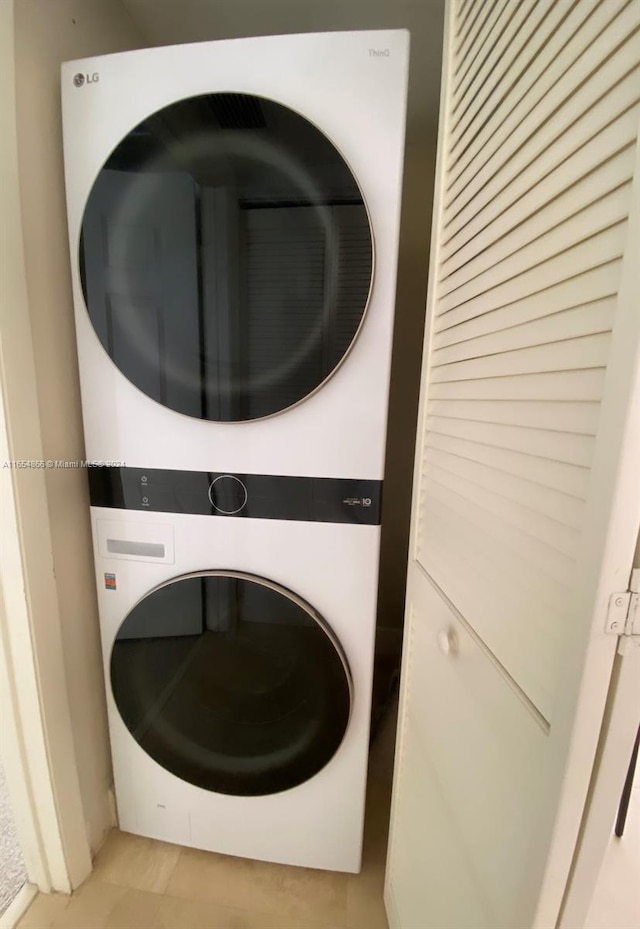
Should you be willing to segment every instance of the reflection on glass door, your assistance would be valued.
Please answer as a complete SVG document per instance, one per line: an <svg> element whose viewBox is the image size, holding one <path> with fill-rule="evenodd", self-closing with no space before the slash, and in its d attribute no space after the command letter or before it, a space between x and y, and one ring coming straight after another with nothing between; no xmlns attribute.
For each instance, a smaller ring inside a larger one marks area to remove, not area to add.
<svg viewBox="0 0 640 929"><path fill-rule="evenodd" d="M124 375L144 393L171 409L196 417L218 421L244 421L268 416L292 406L316 390L336 369L353 343L365 313L371 287L373 252L368 214L355 178L337 150L318 129L290 109L265 99L239 94L213 94L177 102L143 121L116 147L98 176L89 197L83 221L80 255L82 285L88 312L99 340Z"/></svg>
<svg viewBox="0 0 640 929"><path fill-rule="evenodd" d="M126 617L117 634L111 654L111 685L117 709L133 738L157 763L183 780L214 792L237 795L266 795L294 787L318 773L337 752L348 726L351 708L351 677L342 651L328 625L307 603L277 584L237 572L214 572L184 576L153 590Z"/></svg>

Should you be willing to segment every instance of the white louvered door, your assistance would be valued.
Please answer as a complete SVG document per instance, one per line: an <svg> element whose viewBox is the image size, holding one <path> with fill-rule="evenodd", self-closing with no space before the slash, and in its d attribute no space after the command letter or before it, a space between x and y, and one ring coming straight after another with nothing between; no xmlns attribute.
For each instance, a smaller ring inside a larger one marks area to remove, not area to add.
<svg viewBox="0 0 640 929"><path fill-rule="evenodd" d="M448 0L428 305L414 488L401 703L385 896L391 929L551 929L556 925L573 859L618 639L604 632L610 594L626 589L640 522L640 0Z"/></svg>

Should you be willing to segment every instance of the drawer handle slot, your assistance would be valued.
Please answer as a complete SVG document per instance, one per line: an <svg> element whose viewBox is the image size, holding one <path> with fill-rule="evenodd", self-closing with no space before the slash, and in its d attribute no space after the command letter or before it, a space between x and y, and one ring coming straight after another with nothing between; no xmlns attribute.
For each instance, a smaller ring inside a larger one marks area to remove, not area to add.
<svg viewBox="0 0 640 929"><path fill-rule="evenodd" d="M143 542L107 538L106 543L107 551L116 554L153 557L161 558L165 557L165 545L161 543Z"/></svg>

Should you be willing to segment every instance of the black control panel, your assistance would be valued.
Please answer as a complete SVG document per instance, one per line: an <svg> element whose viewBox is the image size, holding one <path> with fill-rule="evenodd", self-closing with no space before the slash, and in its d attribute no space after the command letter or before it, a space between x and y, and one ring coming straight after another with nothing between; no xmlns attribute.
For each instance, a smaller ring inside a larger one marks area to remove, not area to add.
<svg viewBox="0 0 640 929"><path fill-rule="evenodd" d="M382 481L206 472L95 466L89 469L90 499L92 505L120 509L216 516L227 518L256 518L378 525L381 521Z"/></svg>

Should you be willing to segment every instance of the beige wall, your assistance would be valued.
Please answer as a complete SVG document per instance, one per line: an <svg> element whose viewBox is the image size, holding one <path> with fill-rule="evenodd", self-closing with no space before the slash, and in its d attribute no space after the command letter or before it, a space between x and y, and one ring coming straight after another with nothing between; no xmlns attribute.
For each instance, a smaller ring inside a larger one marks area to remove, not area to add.
<svg viewBox="0 0 640 929"><path fill-rule="evenodd" d="M59 73L61 61L137 47L145 44L120 0L15 0L15 39L17 130L26 276L44 459L84 459L70 281L63 176ZM87 480L85 471L47 470L45 476L54 570L68 693L81 797L91 846L95 851L109 825L108 788L112 779L108 745L88 512Z"/></svg>
<svg viewBox="0 0 640 929"><path fill-rule="evenodd" d="M411 55L403 205L385 483L378 625L399 632L403 619L415 434L419 388L438 119L444 0L123 0L152 46L251 35L403 27L411 30ZM399 635L390 637L399 644Z"/></svg>
<svg viewBox="0 0 640 929"><path fill-rule="evenodd" d="M0 435L0 749L28 877L42 889L66 891L86 877L91 865L75 757L56 591L44 471L39 469L11 468L10 462L42 459L42 446L24 258L17 144L13 0L1 0L0 9L0 377L1 384Z"/></svg>

